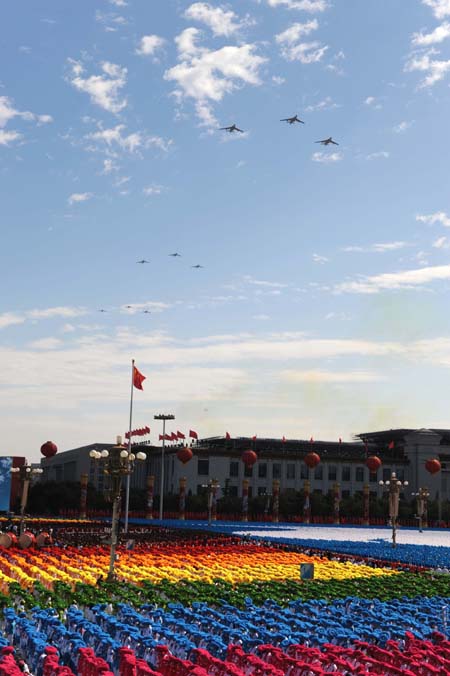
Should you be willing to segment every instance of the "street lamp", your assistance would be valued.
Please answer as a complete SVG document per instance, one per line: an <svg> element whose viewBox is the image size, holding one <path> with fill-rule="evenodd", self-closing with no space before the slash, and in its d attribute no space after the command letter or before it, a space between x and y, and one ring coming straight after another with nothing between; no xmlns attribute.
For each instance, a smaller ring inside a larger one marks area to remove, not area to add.
<svg viewBox="0 0 450 676"><path fill-rule="evenodd" d="M137 454L131 453L122 444L122 440L120 436L117 437L117 444L108 450L99 451L92 449L89 454L92 460L103 462L103 472L110 477L110 483L111 497L113 504L113 508L111 530L111 544L109 569L107 577L107 581L111 582L115 580L115 571L116 551L118 539L118 527L120 515L121 490L123 477L131 475L134 469L135 460L142 461L146 460L146 454L142 452L138 452Z"/></svg>
<svg viewBox="0 0 450 676"><path fill-rule="evenodd" d="M416 505L417 517L419 521L419 532L423 532L423 527L426 520L425 516L427 511L427 501L430 495L429 490L425 487L423 488L419 488L419 492L410 494L416 498Z"/></svg>
<svg viewBox="0 0 450 676"><path fill-rule="evenodd" d="M216 518L216 502L217 491L220 487L218 481L215 479L210 479L207 484L202 484L202 488L206 488L207 490L208 521L208 525L210 526L212 522L213 518L213 510L214 512L214 521Z"/></svg>
<svg viewBox="0 0 450 676"><path fill-rule="evenodd" d="M162 446L161 451L161 468L160 491L159 520L163 520L163 510L164 488L164 464L165 442L165 425L167 420L174 420L175 416L171 414L158 414L153 416L155 420L162 420L163 422Z"/></svg>
<svg viewBox="0 0 450 676"><path fill-rule="evenodd" d="M19 474L19 479L21 483L22 487L20 510L20 514L19 535L22 535L24 530L25 518L25 513L28 497L29 484L34 477L43 473L43 469L39 467L32 468L30 465L26 464L19 467L11 467L9 471L13 474Z"/></svg>
<svg viewBox="0 0 450 676"><path fill-rule="evenodd" d="M397 521L399 509L400 488L408 486L408 481L403 482L397 479L396 473L392 471L390 481L379 481L379 485L384 488L385 487L389 492L389 515L391 520L392 530L392 547L396 548L396 535Z"/></svg>

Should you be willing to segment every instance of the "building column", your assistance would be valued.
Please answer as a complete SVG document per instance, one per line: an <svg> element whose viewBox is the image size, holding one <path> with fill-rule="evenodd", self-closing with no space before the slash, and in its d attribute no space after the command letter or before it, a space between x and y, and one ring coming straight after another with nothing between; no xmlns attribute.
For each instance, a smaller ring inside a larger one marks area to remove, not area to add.
<svg viewBox="0 0 450 676"><path fill-rule="evenodd" d="M311 518L311 503L310 501L311 485L309 480L305 480L304 485L304 497L303 518L303 522L309 525Z"/></svg>
<svg viewBox="0 0 450 676"><path fill-rule="evenodd" d="M333 514L334 524L337 525L340 523L340 483L336 482L333 487Z"/></svg>
<svg viewBox="0 0 450 676"><path fill-rule="evenodd" d="M249 486L249 482L248 478L243 480L242 497L242 521L247 522L248 520L248 500Z"/></svg>
<svg viewBox="0 0 450 676"><path fill-rule="evenodd" d="M80 508L79 519L86 519L87 515L87 495L88 477L88 473L82 473L80 477Z"/></svg>
<svg viewBox="0 0 450 676"><path fill-rule="evenodd" d="M155 478L152 474L147 477L147 499L146 520L153 520L153 510L154 492L154 488Z"/></svg>
<svg viewBox="0 0 450 676"><path fill-rule="evenodd" d="M366 526L370 525L370 489L369 484L365 483L363 487L363 518L362 525Z"/></svg>
<svg viewBox="0 0 450 676"><path fill-rule="evenodd" d="M186 487L187 481L186 477L181 477L179 480L179 520L185 520L185 516L186 494Z"/></svg>
<svg viewBox="0 0 450 676"><path fill-rule="evenodd" d="M277 478L273 480L272 491L273 500L272 507L272 522L277 523L279 522L279 504L280 482Z"/></svg>

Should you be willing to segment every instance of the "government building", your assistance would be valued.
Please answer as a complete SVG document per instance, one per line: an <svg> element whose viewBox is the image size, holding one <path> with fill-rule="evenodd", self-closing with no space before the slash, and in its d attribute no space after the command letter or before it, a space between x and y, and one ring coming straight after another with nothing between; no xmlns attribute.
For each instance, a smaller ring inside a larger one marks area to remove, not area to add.
<svg viewBox="0 0 450 676"><path fill-rule="evenodd" d="M179 458L187 444L166 444L164 451L164 494L178 494L180 478L187 478L186 492L193 495L201 493L210 480L217 480L222 494L241 497L244 478L249 481L249 496L270 495L274 479L280 481L280 493L302 490L305 480L310 479L312 491L328 494L335 483L339 483L342 497L349 497L362 490L365 483L369 484L371 494L381 496L382 492L379 482L389 480L394 470L400 480L409 482L404 494L415 492L421 487L428 487L432 499L450 500L450 429L397 429L357 434L353 442L299 440L232 438L217 437L200 439L192 444L192 458L184 464ZM82 447L60 452L50 458L42 458L41 465L44 471L41 481L79 481L81 474L87 474L89 483L101 491L104 487L105 477L100 462L90 458L90 451L108 449L114 444L94 443ZM133 448L147 453L147 461L137 463L131 478L131 488L145 489L148 476L155 476L155 496L160 493L162 447L143 442ZM433 476L427 472L425 465L428 459L439 458L442 470ZM377 472L371 473L366 465L367 456L377 455L382 463ZM313 470L305 464L305 457L312 451L319 455L321 461ZM243 452L253 450L257 457L252 467L247 467L242 459Z"/></svg>

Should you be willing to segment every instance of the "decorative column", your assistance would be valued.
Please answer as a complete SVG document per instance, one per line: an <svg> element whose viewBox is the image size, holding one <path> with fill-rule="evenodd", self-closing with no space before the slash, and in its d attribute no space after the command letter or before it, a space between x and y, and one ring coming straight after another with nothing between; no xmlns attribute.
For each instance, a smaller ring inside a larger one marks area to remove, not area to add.
<svg viewBox="0 0 450 676"><path fill-rule="evenodd" d="M340 485L337 481L333 487L333 510L334 524L337 525L340 523Z"/></svg>
<svg viewBox="0 0 450 676"><path fill-rule="evenodd" d="M363 518L362 525L366 526L370 526L370 489L369 484L365 483L363 487Z"/></svg>
<svg viewBox="0 0 450 676"><path fill-rule="evenodd" d="M211 521L216 521L217 519L217 498L218 484L217 480L212 480L211 485Z"/></svg>
<svg viewBox="0 0 450 676"><path fill-rule="evenodd" d="M154 488L155 478L152 474L147 477L147 501L146 520L153 520L153 510L154 492Z"/></svg>
<svg viewBox="0 0 450 676"><path fill-rule="evenodd" d="M309 480L305 480L304 485L304 499L303 516L304 514L303 521L304 523L309 524L311 519L311 508L310 497L311 485Z"/></svg>
<svg viewBox="0 0 450 676"><path fill-rule="evenodd" d="M88 473L82 473L80 477L80 506L79 519L86 519L87 515L87 495L88 477Z"/></svg>
<svg viewBox="0 0 450 676"><path fill-rule="evenodd" d="M247 522L248 520L248 500L249 486L249 482L248 478L243 480L242 499L242 521Z"/></svg>
<svg viewBox="0 0 450 676"><path fill-rule="evenodd" d="M277 478L273 480L272 489L273 502L272 505L272 522L277 523L279 522L279 504L280 482Z"/></svg>
<svg viewBox="0 0 450 676"><path fill-rule="evenodd" d="M187 481L186 477L179 478L179 520L185 520L185 515L186 493L186 487Z"/></svg>

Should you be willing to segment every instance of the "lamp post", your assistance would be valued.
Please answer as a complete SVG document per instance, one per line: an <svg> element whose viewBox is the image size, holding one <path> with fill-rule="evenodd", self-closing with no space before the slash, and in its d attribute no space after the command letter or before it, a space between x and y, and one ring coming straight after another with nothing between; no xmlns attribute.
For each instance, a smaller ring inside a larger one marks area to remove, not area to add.
<svg viewBox="0 0 450 676"><path fill-rule="evenodd" d="M20 510L19 536L24 532L25 517L25 513L28 497L29 486L32 478L43 473L43 469L38 467L34 468L27 464L20 467L11 467L10 472L14 474L19 474L19 479L21 483L22 487Z"/></svg>
<svg viewBox="0 0 450 676"><path fill-rule="evenodd" d="M430 495L429 490L425 487L419 488L419 492L410 494L416 498L416 506L417 516L419 523L419 532L423 532L423 528L426 524L426 520L425 516L427 511L427 501Z"/></svg>
<svg viewBox="0 0 450 676"><path fill-rule="evenodd" d="M110 560L107 581L111 582L115 580L115 571L116 551L118 539L118 529L120 514L121 491L122 485L122 478L131 475L133 471L135 460L142 461L146 460L146 454L142 452L135 454L129 452L126 447L122 445L122 439L118 435L116 445L108 450L99 451L91 450L89 455L94 460L103 462L103 472L110 477L110 487L113 506L111 530L111 537Z"/></svg>
<svg viewBox="0 0 450 676"><path fill-rule="evenodd" d="M211 525L212 521L216 521L217 517L217 491L220 487L218 482L215 478L208 481L208 484L202 484L202 488L207 488L207 496L208 518L208 525Z"/></svg>
<svg viewBox="0 0 450 676"><path fill-rule="evenodd" d="M163 420L162 448L161 446L161 467L160 490L159 520L163 520L163 511L164 489L164 465L165 443L165 425L167 420L175 420L175 416L172 414L158 414L153 416L155 420Z"/></svg>
<svg viewBox="0 0 450 676"><path fill-rule="evenodd" d="M390 481L379 481L379 485L384 488L385 487L389 492L389 515L391 520L392 530L392 547L396 548L396 535L397 521L399 509L400 489L409 485L407 481L403 482L397 479L396 473L392 471Z"/></svg>

